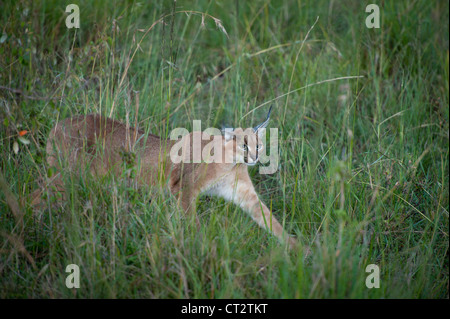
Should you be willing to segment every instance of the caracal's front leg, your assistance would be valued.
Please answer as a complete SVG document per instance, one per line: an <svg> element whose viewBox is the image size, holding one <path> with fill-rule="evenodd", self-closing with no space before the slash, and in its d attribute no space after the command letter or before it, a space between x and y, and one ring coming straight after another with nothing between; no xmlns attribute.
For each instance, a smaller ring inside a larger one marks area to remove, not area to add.
<svg viewBox="0 0 450 319"><path fill-rule="evenodd" d="M247 171L244 170L235 175L234 180L230 180L226 184L231 186L220 189L218 195L228 200L232 201L246 211L259 226L271 232L282 242L287 242L291 249L297 246L297 242L294 238L289 236L283 228L282 226L271 213L267 206L260 200L255 190Z"/></svg>

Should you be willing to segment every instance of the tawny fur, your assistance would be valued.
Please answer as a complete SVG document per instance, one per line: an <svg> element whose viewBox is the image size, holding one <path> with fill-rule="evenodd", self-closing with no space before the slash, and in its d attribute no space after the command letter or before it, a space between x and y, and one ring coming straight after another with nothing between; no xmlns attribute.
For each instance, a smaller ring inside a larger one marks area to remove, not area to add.
<svg viewBox="0 0 450 319"><path fill-rule="evenodd" d="M170 149L176 142L137 130L122 123L96 114L69 118L60 122L51 130L46 146L48 166L56 168L57 172L53 177L51 182L55 188L62 192L64 188L61 177L61 170L67 169L75 174L80 168L88 168L93 175L104 175L111 172L118 177L123 173L123 154L132 151L136 154L136 176L138 184L156 185L161 182L167 184L171 193L178 198L179 203L186 212L191 212L195 211L196 198L201 194L207 194L221 197L240 206L259 226L270 231L283 242L287 242L291 249L296 245L295 239L287 235L280 223L273 217L269 209L259 198L250 179L247 166L243 163L236 163L236 158L243 155L239 148L239 138L226 139L222 137L222 153L223 163L172 163L170 156ZM248 151L246 162L254 164L258 161L257 153ZM258 143L258 136L250 136L246 142L250 144ZM210 139L202 140L202 148L209 143ZM190 147L191 157L194 148Z"/></svg>

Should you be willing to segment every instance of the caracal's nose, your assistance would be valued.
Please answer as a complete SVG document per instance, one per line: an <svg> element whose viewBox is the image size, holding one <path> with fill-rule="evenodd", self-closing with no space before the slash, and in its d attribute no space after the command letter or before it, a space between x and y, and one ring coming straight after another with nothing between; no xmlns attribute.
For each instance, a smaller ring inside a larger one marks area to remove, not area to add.
<svg viewBox="0 0 450 319"><path fill-rule="evenodd" d="M254 156L250 155L248 159L248 162L251 163L256 163L258 161L258 157L256 156Z"/></svg>

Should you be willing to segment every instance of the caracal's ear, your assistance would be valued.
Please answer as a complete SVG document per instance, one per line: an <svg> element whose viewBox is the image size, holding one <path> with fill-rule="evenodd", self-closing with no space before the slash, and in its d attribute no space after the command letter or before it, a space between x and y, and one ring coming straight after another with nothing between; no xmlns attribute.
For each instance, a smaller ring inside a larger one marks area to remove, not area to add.
<svg viewBox="0 0 450 319"><path fill-rule="evenodd" d="M233 128L227 128L223 129L223 130L226 143L227 142L231 140L235 137L235 133Z"/></svg>
<svg viewBox="0 0 450 319"><path fill-rule="evenodd" d="M271 111L272 109L272 105L269 110L265 121L257 126L253 128L253 131L258 134L259 138L260 137L264 134L265 129L267 126L269 122L270 118Z"/></svg>
<svg viewBox="0 0 450 319"><path fill-rule="evenodd" d="M262 138L264 135L266 131L266 128L260 128L259 130L258 128L257 135L258 133L258 138Z"/></svg>

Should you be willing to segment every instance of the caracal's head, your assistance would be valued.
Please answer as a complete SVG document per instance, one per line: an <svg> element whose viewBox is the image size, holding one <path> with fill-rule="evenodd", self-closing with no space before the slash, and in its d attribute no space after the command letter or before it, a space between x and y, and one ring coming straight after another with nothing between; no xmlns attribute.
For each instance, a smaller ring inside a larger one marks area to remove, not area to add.
<svg viewBox="0 0 450 319"><path fill-rule="evenodd" d="M232 157L232 163L244 163L249 166L253 166L257 164L264 148L263 137L266 128L270 119L271 107L269 110L266 120L264 122L253 128L248 128L244 130L242 128L238 128L231 130L225 130L224 136L226 141L225 148L228 158Z"/></svg>

